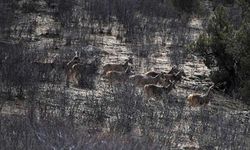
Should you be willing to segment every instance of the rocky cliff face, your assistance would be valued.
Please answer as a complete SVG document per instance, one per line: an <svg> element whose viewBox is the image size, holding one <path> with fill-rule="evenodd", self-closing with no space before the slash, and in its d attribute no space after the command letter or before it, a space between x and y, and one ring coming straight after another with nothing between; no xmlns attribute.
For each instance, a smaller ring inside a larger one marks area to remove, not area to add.
<svg viewBox="0 0 250 150"><path fill-rule="evenodd" d="M5 21L1 23L0 47L1 51L1 96L1 133L0 142L4 143L3 149L33 149L58 149L64 147L79 149L88 142L92 144L94 149L101 149L106 143L113 146L106 149L125 146L127 141L131 149L139 145L131 143L140 142L139 147L143 148L182 149L248 149L250 145L249 128L250 108L238 101L228 97L218 90L213 92L214 97L207 106L192 108L188 107L186 97L191 93L205 93L211 82L209 78L209 70L200 58L188 53L185 46L196 39L203 30L203 24L205 19L193 17L189 18L183 15L180 19L175 16L165 17L146 16L142 13L136 13L132 16L126 18L128 23L124 23L117 15L103 20L99 14L104 14L101 8L96 8L96 11L92 11L96 5L90 1L79 1L55 0L51 1L41 0L32 1L24 0L17 1L3 1L0 5L5 13L1 15L0 19ZM143 73L151 70L160 71L169 71L174 64L183 69L187 75L170 94L161 99L146 99L142 90L130 83L111 85L98 75L102 72L102 66L107 63L123 63L129 56L134 59L133 65L135 73ZM98 59L98 71L94 74L84 73L83 87L71 85L68 89L65 85L65 65L74 55L76 51L80 52L81 64L90 64ZM28 136L25 140L19 137L24 134ZM122 134L126 134L120 138L112 138ZM17 97L21 92L25 98ZM10 128L6 125L11 123L15 124ZM29 73L23 73L21 68ZM81 134L85 131L89 135ZM148 144L144 145L145 140Z"/></svg>

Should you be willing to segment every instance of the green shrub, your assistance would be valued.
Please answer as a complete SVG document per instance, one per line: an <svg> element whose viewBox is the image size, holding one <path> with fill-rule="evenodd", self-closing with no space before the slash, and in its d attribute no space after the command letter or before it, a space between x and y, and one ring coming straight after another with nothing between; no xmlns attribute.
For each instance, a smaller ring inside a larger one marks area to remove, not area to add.
<svg viewBox="0 0 250 150"><path fill-rule="evenodd" d="M199 54L205 59L205 63L208 68L212 68L216 67L218 69L212 71L211 75L211 79L216 83L223 83L221 88L225 89L225 91L230 95L233 91L238 93L238 98L242 98L245 102L249 101L250 94L246 91L250 91L250 16L249 6L246 2L243 9L242 7L242 22L240 22L240 28L233 27L232 23L229 20L231 19L227 15L227 10L222 6L217 7L214 14L208 22L207 33L200 35L197 41L190 46L190 49L194 52ZM244 8L247 6L248 9Z"/></svg>

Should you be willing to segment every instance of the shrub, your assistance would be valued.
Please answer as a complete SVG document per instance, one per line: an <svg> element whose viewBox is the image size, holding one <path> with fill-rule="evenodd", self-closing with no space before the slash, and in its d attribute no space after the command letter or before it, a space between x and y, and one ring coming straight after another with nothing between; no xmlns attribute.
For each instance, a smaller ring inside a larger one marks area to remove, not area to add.
<svg viewBox="0 0 250 150"><path fill-rule="evenodd" d="M198 0L184 0L186 1L180 0L172 0L172 2L175 8L181 12L192 13L198 13L200 10L200 1Z"/></svg>
<svg viewBox="0 0 250 150"><path fill-rule="evenodd" d="M246 91L246 90L250 88L249 80L250 80L250 45L250 30L249 23L250 25L249 9L244 9L245 7L249 8L249 4L245 3L244 8L242 8L242 21L240 24L240 28L238 29L231 24L230 19L227 15L226 9L222 6L217 7L214 14L209 21L207 29L207 34L202 34L198 39L194 45L193 43L190 47L194 52L198 52L201 56L205 58L205 63L208 68L212 68L216 67L217 69L212 72L211 79L216 83L223 83L226 93L231 94L233 91L238 93L238 98L242 98L246 101L249 101L249 96Z"/></svg>

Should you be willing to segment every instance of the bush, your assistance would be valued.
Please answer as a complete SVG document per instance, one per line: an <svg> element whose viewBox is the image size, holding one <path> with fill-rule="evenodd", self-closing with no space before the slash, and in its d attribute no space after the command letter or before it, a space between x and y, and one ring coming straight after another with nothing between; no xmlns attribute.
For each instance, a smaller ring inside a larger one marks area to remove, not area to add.
<svg viewBox="0 0 250 150"><path fill-rule="evenodd" d="M40 7L33 1L29 1L31 2L26 2L22 5L22 9L23 13L37 13L38 11L36 10Z"/></svg>
<svg viewBox="0 0 250 150"><path fill-rule="evenodd" d="M20 42L16 44L0 42L0 59L2 60L0 66L1 70L0 71L1 76L2 84L6 86L9 92L11 93L15 91L14 88L19 95L23 92L24 88L29 86L34 83L34 76L32 68L30 62L31 61L33 56L32 53L25 52L26 48L25 43Z"/></svg>
<svg viewBox="0 0 250 150"><path fill-rule="evenodd" d="M238 98L243 98L245 101L249 101L249 96L246 91L250 88L249 80L250 80L250 31L249 23L250 25L249 9L242 9L242 16L243 20L240 24L240 28L238 29L231 24L230 18L227 14L226 10L222 5L216 8L214 16L212 16L208 23L207 34L204 34L199 37L195 44L190 46L193 52L198 52L201 56L205 58L205 63L208 68L212 68L216 67L217 69L212 72L211 79L216 83L223 83L223 87L226 93L231 94L233 91L238 93ZM248 6L246 2L244 7Z"/></svg>
<svg viewBox="0 0 250 150"><path fill-rule="evenodd" d="M184 0L186 1L180 0L172 0L172 2L175 8L181 12L192 13L198 13L200 10L200 1L198 0Z"/></svg>

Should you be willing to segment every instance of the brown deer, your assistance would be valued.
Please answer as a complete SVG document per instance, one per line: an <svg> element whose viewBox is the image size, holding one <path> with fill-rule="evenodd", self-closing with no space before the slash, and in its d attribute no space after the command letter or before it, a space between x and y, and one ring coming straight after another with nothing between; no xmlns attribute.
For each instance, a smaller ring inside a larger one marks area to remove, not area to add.
<svg viewBox="0 0 250 150"><path fill-rule="evenodd" d="M189 106L196 107L196 106L207 105L211 99L212 99L210 94L212 89L213 89L214 85L214 84L210 86L208 90L205 94L196 94L198 93L190 94L187 98L188 103L189 101Z"/></svg>
<svg viewBox="0 0 250 150"><path fill-rule="evenodd" d="M130 58L124 61L126 62L123 64L107 64L103 66L103 71L102 75L107 75L105 74L109 71L116 71L123 72L129 67L129 63L132 64L133 64L133 60L134 59Z"/></svg>
<svg viewBox="0 0 250 150"><path fill-rule="evenodd" d="M158 84L158 83L162 84L163 82L163 73L159 74L157 76L153 77L139 74L137 75L133 75L129 77L129 80L135 84L136 85L140 87L144 87L147 84Z"/></svg>
<svg viewBox="0 0 250 150"><path fill-rule="evenodd" d="M145 75L148 76L154 77L161 73L166 74L166 75L169 74L173 74L178 72L179 71L177 67L175 66L173 66L169 72L165 72L163 71L159 72L153 71L146 72Z"/></svg>
<svg viewBox="0 0 250 150"><path fill-rule="evenodd" d="M98 69L98 65L99 61L98 58L94 58L96 59L91 62L85 63L78 63L74 64L71 68L71 72L70 77L71 80L75 85L79 85L79 80L86 79L84 80L88 80L87 77L88 76L97 75L97 72L99 68Z"/></svg>
<svg viewBox="0 0 250 150"><path fill-rule="evenodd" d="M110 83L119 83L123 82L128 81L129 77L129 76L131 73L131 68L130 66L124 71L126 72L112 71L108 71L106 74L105 78L109 80Z"/></svg>
<svg viewBox="0 0 250 150"><path fill-rule="evenodd" d="M80 62L79 54L76 52L75 51L75 55L66 65L66 86L69 87L69 83L73 81L73 82L75 81L76 73L74 69L72 68L75 64L79 64Z"/></svg>
<svg viewBox="0 0 250 150"><path fill-rule="evenodd" d="M69 77L69 81L71 81L75 86L83 88L89 88L91 86L92 88L94 78L99 74L98 72L100 63L100 59L98 57L94 57L96 58L92 60L87 62L82 63L78 63L74 64L71 68L71 71Z"/></svg>
<svg viewBox="0 0 250 150"><path fill-rule="evenodd" d="M174 82L181 81L182 77L182 76L186 76L185 72L183 71L185 70L181 70L177 73L169 74L165 74L164 77L166 84L169 84L171 82L176 81Z"/></svg>
<svg viewBox="0 0 250 150"><path fill-rule="evenodd" d="M172 82L174 81L176 81L174 82L181 81L182 77L182 76L186 76L185 72L183 71L185 70L180 70L179 72L175 73L167 74L162 72L161 75L162 73L162 77L163 79L161 83L163 86L167 86L168 85Z"/></svg>
<svg viewBox="0 0 250 150"><path fill-rule="evenodd" d="M162 86L161 86L153 84L148 84L144 86L144 92L147 98L153 97L156 98L160 98L165 95L169 93L174 87L175 89L175 82L172 82L172 83L167 86L168 87Z"/></svg>
<svg viewBox="0 0 250 150"><path fill-rule="evenodd" d="M80 57L78 53L79 52L75 52L75 56L66 64L66 68L69 69L71 69L74 64L80 63Z"/></svg>

